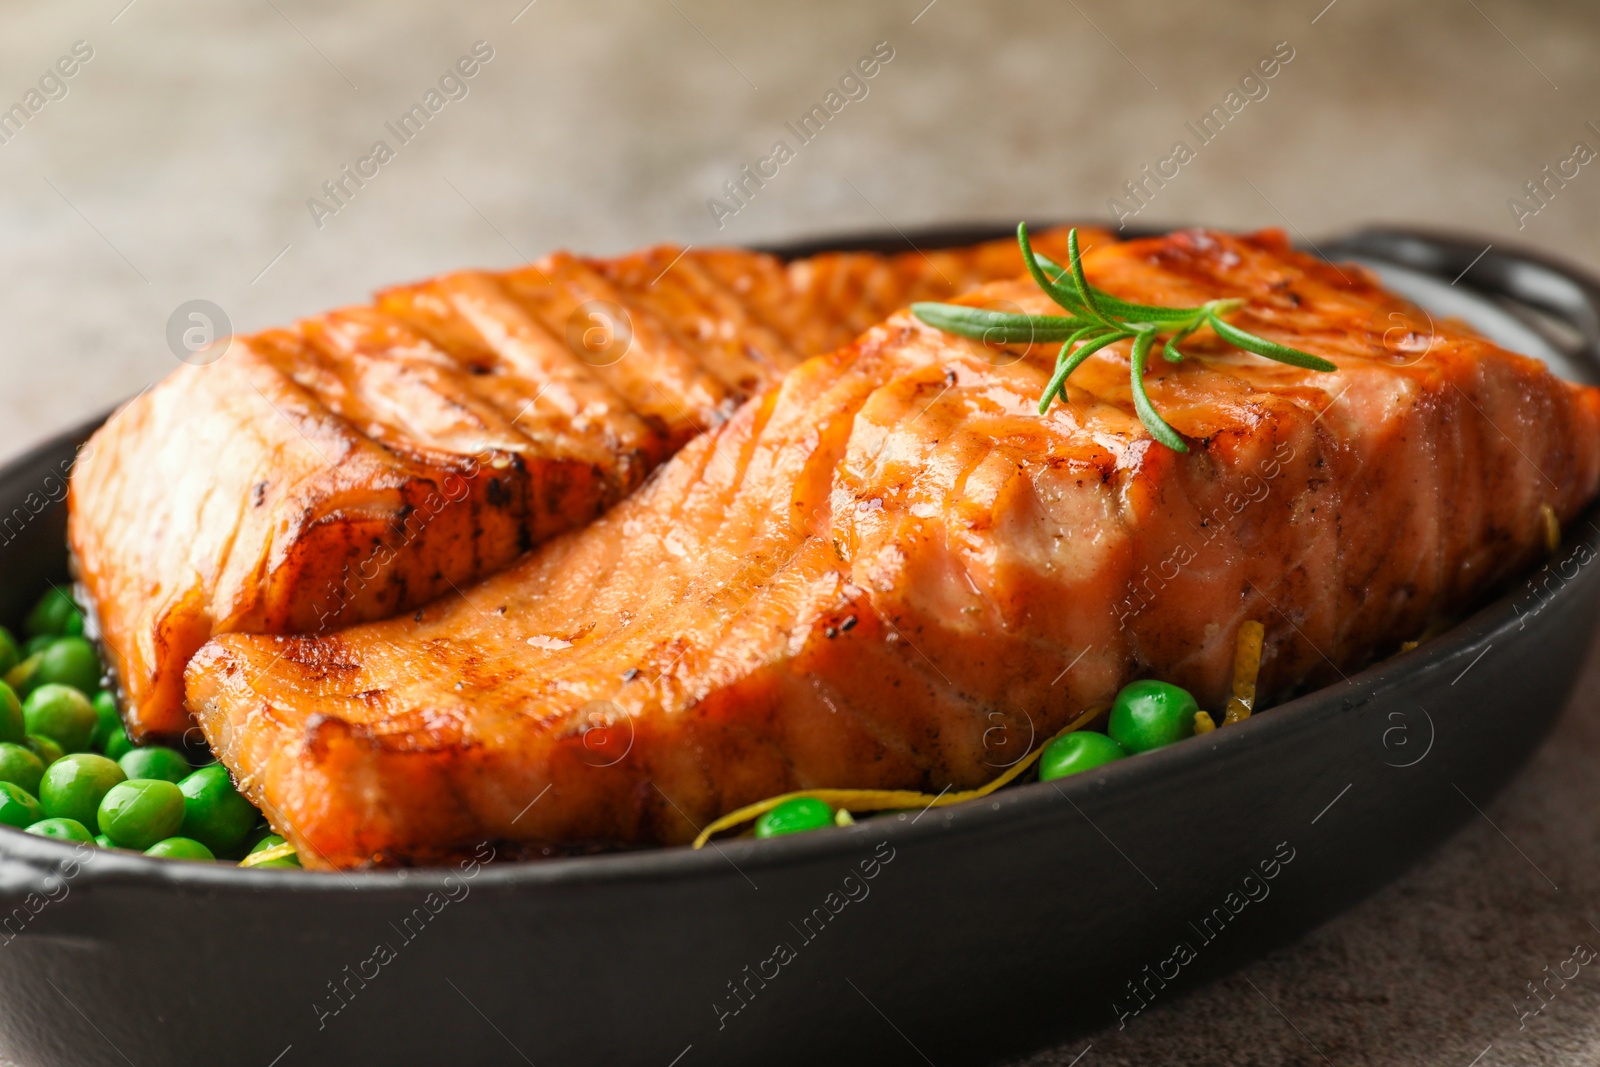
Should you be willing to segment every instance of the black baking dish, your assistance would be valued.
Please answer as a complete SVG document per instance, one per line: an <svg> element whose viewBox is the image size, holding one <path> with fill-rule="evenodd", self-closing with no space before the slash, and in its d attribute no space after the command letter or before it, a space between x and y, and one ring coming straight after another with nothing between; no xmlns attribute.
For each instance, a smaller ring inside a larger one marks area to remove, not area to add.
<svg viewBox="0 0 1600 1067"><path fill-rule="evenodd" d="M1562 709L1594 632L1600 595L1592 560L1600 537L1591 512L1539 574L1423 646L1224 730L1061 782L1024 785L963 806L868 819L852 827L774 840L462 868L335 874L245 870L85 849L0 829L0 1058L31 1066L107 1064L604 1064L611 1065L991 1063L1119 1020L1137 1026L1137 1010L1297 936L1374 890L1442 841L1519 768ZM1391 284L1441 313L1477 315L1580 378L1600 379L1600 287L1568 266L1474 241L1375 229L1321 247L1383 269ZM65 577L63 477L91 425L53 439L0 470L0 617L17 618L30 597ZM906 247L900 234L794 245L782 251ZM922 249L996 236L1001 227L911 233Z"/></svg>

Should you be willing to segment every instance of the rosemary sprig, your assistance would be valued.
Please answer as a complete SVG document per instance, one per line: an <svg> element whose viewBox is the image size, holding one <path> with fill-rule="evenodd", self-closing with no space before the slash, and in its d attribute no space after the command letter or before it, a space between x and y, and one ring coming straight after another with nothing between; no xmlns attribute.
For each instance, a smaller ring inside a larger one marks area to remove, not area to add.
<svg viewBox="0 0 1600 1067"><path fill-rule="evenodd" d="M1244 351L1290 365L1322 372L1337 371L1336 365L1317 356L1255 336L1223 320L1244 304L1244 299L1215 299L1197 307L1164 307L1126 302L1089 284L1082 269L1076 228L1068 232L1069 264L1065 268L1031 249L1025 222L1017 230L1024 261L1033 280L1067 315L1013 314L959 305L923 302L911 305L913 313L922 321L941 330L987 343L1062 342L1055 371L1040 398L1039 409L1043 415L1057 396L1064 398L1065 382L1072 372L1094 353L1118 341L1132 339L1130 378L1136 414L1155 439L1177 452L1189 452L1188 446L1154 408L1145 390L1144 373L1155 342L1164 339L1162 358L1175 363L1185 358L1178 345L1207 325L1222 339Z"/></svg>

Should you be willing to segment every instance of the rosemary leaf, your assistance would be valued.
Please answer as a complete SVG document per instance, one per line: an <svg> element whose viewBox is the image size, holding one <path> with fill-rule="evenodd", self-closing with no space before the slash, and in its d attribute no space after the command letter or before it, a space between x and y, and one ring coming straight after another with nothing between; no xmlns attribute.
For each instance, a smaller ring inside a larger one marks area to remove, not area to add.
<svg viewBox="0 0 1600 1067"><path fill-rule="evenodd" d="M1176 346L1193 334L1205 320L1199 320L1181 329L1168 338L1163 349L1163 357L1166 361L1176 363L1185 358L1184 354Z"/></svg>
<svg viewBox="0 0 1600 1067"><path fill-rule="evenodd" d="M1324 372L1338 371L1337 365L1319 357L1257 337L1227 323L1212 313L1208 318L1213 328L1222 339L1245 351L1300 368Z"/></svg>
<svg viewBox="0 0 1600 1067"><path fill-rule="evenodd" d="M1143 378L1150 349L1155 339L1155 330L1144 330L1137 335L1132 349L1130 379L1135 409L1141 421L1156 440L1177 452L1186 453L1190 450L1185 442L1159 414L1150 401L1145 389Z"/></svg>
<svg viewBox="0 0 1600 1067"><path fill-rule="evenodd" d="M923 322L941 330L988 343L1013 343L1054 342L1066 339L1085 327L1097 325L1080 319L1055 316L1039 316L1009 313L967 306L929 302L912 304L912 313Z"/></svg>
<svg viewBox="0 0 1600 1067"><path fill-rule="evenodd" d="M1059 305L1076 316L1092 319L1108 326L1113 325L1110 321L1087 306L1075 293L1047 275L1038 265L1028 239L1025 223L1018 223L1018 240L1022 250L1024 262L1037 285Z"/></svg>
<svg viewBox="0 0 1600 1067"><path fill-rule="evenodd" d="M1068 231L1069 264L1078 296L1086 310L1092 315L1109 325L1113 324L1111 320L1099 307L1092 287L1087 282L1082 267L1076 228ZM1024 249L1024 256L1027 261L1032 262L1030 250ZM1035 273L1041 273L1035 266Z"/></svg>
<svg viewBox="0 0 1600 1067"><path fill-rule="evenodd" d="M1124 331L1109 331L1101 335L1083 338L1086 342L1075 352L1068 353L1074 340L1069 340L1064 344L1058 357L1057 367L1041 398L1039 408L1041 416L1045 413L1056 396L1063 394L1067 377L1095 352L1130 335Z"/></svg>

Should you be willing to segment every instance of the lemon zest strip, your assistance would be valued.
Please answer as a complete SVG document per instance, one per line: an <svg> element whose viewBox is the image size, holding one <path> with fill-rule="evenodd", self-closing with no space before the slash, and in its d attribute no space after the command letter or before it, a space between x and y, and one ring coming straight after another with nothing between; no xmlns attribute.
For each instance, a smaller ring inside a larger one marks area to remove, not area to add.
<svg viewBox="0 0 1600 1067"><path fill-rule="evenodd" d="M1257 686L1264 642L1264 627L1262 623L1252 620L1241 623L1236 641L1232 686L1232 694L1227 702L1222 725L1234 724L1248 718L1253 712L1257 694Z"/></svg>
<svg viewBox="0 0 1600 1067"><path fill-rule="evenodd" d="M240 861L238 866L247 868L252 867L274 860L298 855L294 845L286 842L279 845L250 854Z"/></svg>

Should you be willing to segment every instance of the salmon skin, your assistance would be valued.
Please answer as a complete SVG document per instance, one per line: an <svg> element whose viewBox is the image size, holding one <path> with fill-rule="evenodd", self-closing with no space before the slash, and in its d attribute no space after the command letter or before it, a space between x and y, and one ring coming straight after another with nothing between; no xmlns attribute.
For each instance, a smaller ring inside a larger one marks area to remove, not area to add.
<svg viewBox="0 0 1600 1067"><path fill-rule="evenodd" d="M1319 374L1241 353L1205 330L1188 341L1184 363L1157 362L1146 378L1151 399L1192 448L1182 455L1155 442L1133 413L1126 342L1094 356L1071 377L1065 401L1038 415L1055 348L993 350L897 314L843 350L813 359L681 451L640 490L586 528L555 539L509 570L418 612L321 636L224 635L206 644L187 669L188 697L213 748L310 867L428 863L487 839L555 849L683 843L723 812L803 787L974 788L1136 676L1155 676L1189 688L1212 710L1226 699L1239 624L1264 622L1263 698L1335 679L1457 613L1545 551L1545 507L1570 520L1600 487L1600 390L1573 385L1457 325L1438 325L1422 355L1385 342L1390 296L1365 271L1301 256L1275 230L1245 237L1194 231L1104 247L1084 256L1089 279L1120 298L1169 306L1244 297L1232 321L1254 334L1329 358L1339 371ZM1048 313L1053 306L1030 281L990 285L965 301Z"/></svg>
<svg viewBox="0 0 1600 1067"><path fill-rule="evenodd" d="M911 300L944 298L1023 269L1015 242L999 241L961 249L900 255L830 254L792 262L734 249L691 250L662 246L605 261L559 253L524 268L500 273L463 272L381 292L372 306L348 308L234 341L219 362L184 367L119 411L88 443L71 479L69 540L80 590L92 611L119 688L130 734L139 741L181 735L189 726L181 676L188 659L212 634L313 632L406 611L505 566L529 548L604 512L682 445L808 356L832 350ZM1064 256L1065 230L1045 239Z"/></svg>

